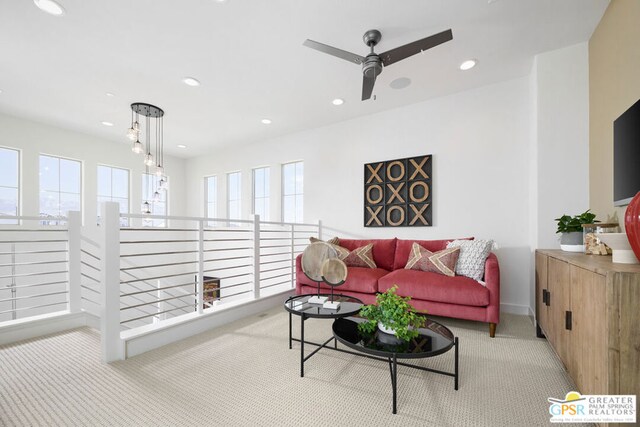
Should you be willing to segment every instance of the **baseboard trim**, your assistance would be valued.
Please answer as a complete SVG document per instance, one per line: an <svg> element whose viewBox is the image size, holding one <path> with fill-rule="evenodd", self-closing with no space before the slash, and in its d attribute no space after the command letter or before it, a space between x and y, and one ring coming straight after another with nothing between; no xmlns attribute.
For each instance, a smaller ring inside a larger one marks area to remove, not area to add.
<svg viewBox="0 0 640 427"><path fill-rule="evenodd" d="M514 304L508 303L501 303L500 308L501 312L510 314L523 315L529 315L530 311L529 307L525 305Z"/></svg>
<svg viewBox="0 0 640 427"><path fill-rule="evenodd" d="M294 291L290 290L285 292L243 303L239 305L226 308L188 318L182 317L182 321L152 330L145 330L137 334L127 331L121 335L124 346L124 358L129 358L201 333L246 317L260 313L282 304Z"/></svg>
<svg viewBox="0 0 640 427"><path fill-rule="evenodd" d="M86 326L86 316L85 312L70 313L67 311L62 311L53 313L26 318L8 322L0 327L0 345L8 344L24 340L35 338L46 335L80 327Z"/></svg>

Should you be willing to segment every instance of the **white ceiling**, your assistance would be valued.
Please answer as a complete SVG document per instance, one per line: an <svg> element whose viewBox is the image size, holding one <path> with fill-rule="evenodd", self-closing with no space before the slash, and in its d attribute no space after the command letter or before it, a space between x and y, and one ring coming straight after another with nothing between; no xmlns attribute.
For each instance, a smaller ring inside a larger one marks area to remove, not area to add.
<svg viewBox="0 0 640 427"><path fill-rule="evenodd" d="M58 0L66 10L65 16L55 17L41 12L31 0L0 0L0 111L128 144L124 134L130 123L129 103L143 100L165 109L165 144L168 153L184 157L215 151L215 147L258 141L309 128L313 128L528 74L535 54L588 40L610 1L606 0L335 0L228 0L223 3L213 0ZM384 37L376 49L379 53L451 27L454 40L384 69L376 84L377 100L361 102L361 72L359 66L301 46L306 37L363 55L368 51L361 38L366 29L379 29ZM399 77L409 77L413 83L402 91L389 88L390 82ZM467 58L478 58L478 66L465 73L457 66ZM195 89L180 81L185 76L197 77L203 84ZM338 108L330 102L338 96L346 102ZM102 120L115 123L111 129L102 125ZM260 124L265 117L274 121L271 125ZM177 143L189 146L185 151L176 148Z"/></svg>

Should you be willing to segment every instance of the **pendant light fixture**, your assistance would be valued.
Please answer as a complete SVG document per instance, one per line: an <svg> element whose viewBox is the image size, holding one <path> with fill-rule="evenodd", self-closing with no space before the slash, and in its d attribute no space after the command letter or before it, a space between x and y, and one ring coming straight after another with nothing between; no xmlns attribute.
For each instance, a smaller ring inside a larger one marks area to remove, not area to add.
<svg viewBox="0 0 640 427"><path fill-rule="evenodd" d="M163 164L164 164L163 121L164 111L160 108L147 103L138 102L131 104L131 126L127 131L127 137L133 142L132 151L137 154L144 154L144 163L148 180L148 185L147 194L152 200L145 200L142 206L142 214L151 214L151 203L161 202L161 196L160 191L165 191L167 188L167 181ZM152 142L152 120L154 121L155 133L155 146ZM144 117L144 132L141 131L140 120L140 116ZM158 177L156 189L154 188L156 180L151 174L152 172ZM144 144L139 140L142 133Z"/></svg>

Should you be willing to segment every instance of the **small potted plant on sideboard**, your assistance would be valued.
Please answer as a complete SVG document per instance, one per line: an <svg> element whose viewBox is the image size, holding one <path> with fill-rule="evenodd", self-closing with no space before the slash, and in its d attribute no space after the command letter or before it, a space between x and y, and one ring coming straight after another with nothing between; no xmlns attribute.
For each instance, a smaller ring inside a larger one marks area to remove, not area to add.
<svg viewBox="0 0 640 427"><path fill-rule="evenodd" d="M585 248L584 245L582 224L591 224L601 222L595 219L596 215L587 210L583 213L575 216L563 215L555 220L558 224L556 233L561 233L561 237L560 241L562 250L570 252L584 252Z"/></svg>

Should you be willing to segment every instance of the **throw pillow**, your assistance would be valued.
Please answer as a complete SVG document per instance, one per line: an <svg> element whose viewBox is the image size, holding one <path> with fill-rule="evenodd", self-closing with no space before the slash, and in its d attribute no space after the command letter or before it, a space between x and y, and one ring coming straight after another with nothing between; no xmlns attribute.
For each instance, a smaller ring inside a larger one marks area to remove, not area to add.
<svg viewBox="0 0 640 427"><path fill-rule="evenodd" d="M338 245L339 243L339 239L338 237L334 237L334 238L328 240L325 242L334 245ZM310 243L320 242L324 241L315 237L310 237L309 239Z"/></svg>
<svg viewBox="0 0 640 427"><path fill-rule="evenodd" d="M405 269L410 269L437 273L449 276L455 276L455 269L460 253L460 248L456 247L448 248L434 253L426 249L414 242L406 264Z"/></svg>
<svg viewBox="0 0 640 427"><path fill-rule="evenodd" d="M347 252L346 256L342 259L343 251L342 254L339 250L339 258L343 260L347 266L352 267L362 267L375 268L377 267L373 259L372 253L373 245L372 243L368 244L368 245L357 248L350 252L343 248L338 246L342 250Z"/></svg>
<svg viewBox="0 0 640 427"><path fill-rule="evenodd" d="M456 267L456 274L468 277L478 281L483 279L485 262L491 251L493 244L493 240L455 240L447 244L447 248L460 247L460 255Z"/></svg>

